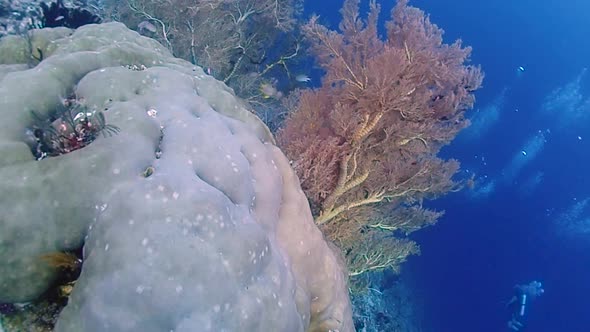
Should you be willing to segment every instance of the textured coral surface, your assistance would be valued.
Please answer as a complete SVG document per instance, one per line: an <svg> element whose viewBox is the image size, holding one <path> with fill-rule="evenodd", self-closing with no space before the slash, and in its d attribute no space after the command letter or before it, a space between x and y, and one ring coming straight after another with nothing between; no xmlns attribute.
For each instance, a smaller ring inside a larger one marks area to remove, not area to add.
<svg viewBox="0 0 590 332"><path fill-rule="evenodd" d="M116 23L85 26L76 30L48 29L33 32L29 44L13 36L0 41L0 130L0 211L0 302L19 302L37 299L56 278L56 270L38 258L50 252L74 250L82 245L84 260L81 275L57 324L56 331L353 331L350 308L343 265L312 221L309 206L295 175L264 124L249 112L225 85L204 74L201 68L172 57L163 46ZM70 98L83 105L90 117L101 115L109 125L118 127L118 134L100 135L85 147L52 157L34 158L30 130L36 120L50 118L64 107L64 100ZM41 62L31 64L31 50Z"/></svg>

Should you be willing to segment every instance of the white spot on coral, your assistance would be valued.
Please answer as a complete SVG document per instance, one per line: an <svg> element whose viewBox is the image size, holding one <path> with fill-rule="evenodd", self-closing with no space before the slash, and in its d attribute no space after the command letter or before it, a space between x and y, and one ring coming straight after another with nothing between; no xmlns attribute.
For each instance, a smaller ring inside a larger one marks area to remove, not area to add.
<svg viewBox="0 0 590 332"><path fill-rule="evenodd" d="M191 164L192 166L193 162L192 160L188 160L187 162L190 166Z"/></svg>
<svg viewBox="0 0 590 332"><path fill-rule="evenodd" d="M172 196L175 200L179 198L179 193L175 192L172 194Z"/></svg>
<svg viewBox="0 0 590 332"><path fill-rule="evenodd" d="M199 221L203 220L204 217L202 216L204 215L198 214L196 218L197 221Z"/></svg>
<svg viewBox="0 0 590 332"><path fill-rule="evenodd" d="M146 288L142 285L138 285L135 290L137 292L135 293L142 294L145 289Z"/></svg>
<svg viewBox="0 0 590 332"><path fill-rule="evenodd" d="M145 246L147 245L149 241L148 238L144 238L141 243L144 247Z"/></svg>
<svg viewBox="0 0 590 332"><path fill-rule="evenodd" d="M232 158L230 154L227 154L225 155L226 159L231 160L231 158Z"/></svg>
<svg viewBox="0 0 590 332"><path fill-rule="evenodd" d="M217 313L219 312L221 308L220 305L214 305L213 310L216 314Z"/></svg>
<svg viewBox="0 0 590 332"><path fill-rule="evenodd" d="M120 174L120 169L116 168L112 170L113 174L117 175Z"/></svg>
<svg viewBox="0 0 590 332"><path fill-rule="evenodd" d="M166 223L171 223L172 222L172 218L170 217L166 217L165 220Z"/></svg>
<svg viewBox="0 0 590 332"><path fill-rule="evenodd" d="M130 224L128 225L133 225L135 223L133 219L130 219L128 223Z"/></svg>
<svg viewBox="0 0 590 332"><path fill-rule="evenodd" d="M158 112L156 112L158 111L152 108L151 108L146 112L150 117L154 118L156 117Z"/></svg>
<svg viewBox="0 0 590 332"><path fill-rule="evenodd" d="M107 243L104 248L105 251L108 251L109 249L109 244Z"/></svg>
<svg viewBox="0 0 590 332"><path fill-rule="evenodd" d="M165 187L163 185L159 185L158 188L159 191L164 191L165 189Z"/></svg>
<svg viewBox="0 0 590 332"><path fill-rule="evenodd" d="M146 200L147 199L151 199L151 195L149 193L145 195Z"/></svg>
<svg viewBox="0 0 590 332"><path fill-rule="evenodd" d="M238 171L239 173L239 169L235 167L234 166L233 171L237 173Z"/></svg>
<svg viewBox="0 0 590 332"><path fill-rule="evenodd" d="M176 293L181 293L183 289L183 286L181 285L177 285L175 289Z"/></svg>

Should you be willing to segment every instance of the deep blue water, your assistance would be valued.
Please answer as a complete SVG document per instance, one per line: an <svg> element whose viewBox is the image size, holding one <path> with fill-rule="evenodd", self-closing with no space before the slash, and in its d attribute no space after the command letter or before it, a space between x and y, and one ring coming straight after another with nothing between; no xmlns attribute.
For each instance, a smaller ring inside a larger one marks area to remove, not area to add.
<svg viewBox="0 0 590 332"><path fill-rule="evenodd" d="M426 11L434 22L446 31L445 41L451 42L458 38L473 48L472 60L483 67L486 74L483 87L477 94L477 103L471 114L476 119L495 107L496 115L465 131L443 152L445 156L459 159L466 171L474 172L479 180L474 191L455 194L428 204L447 212L436 226L417 232L414 238L422 245L422 255L411 259L404 271L423 310L423 325L434 332L479 331L508 331L506 323L511 316L504 305L513 294L513 286L535 280L543 282L546 294L529 302L526 331L551 331L590 332L590 316L588 312L590 297L590 207L582 204L590 195L590 155L590 101L590 77L582 77L578 90L566 87L590 64L590 2L579 0L500 1L434 0L414 0L409 3ZM329 0L306 3L306 11L321 14L323 23L331 23L335 28L340 19L335 9L341 6L341 1ZM569 92L562 94L562 102L549 111L543 111L543 105L551 92L560 87ZM565 222L563 214L578 203L581 212ZM382 19L387 18L394 1L383 1ZM485 184L496 183L493 190L483 194ZM496 103L501 92L505 91L503 103ZM525 72L517 73L518 66L524 66Z"/></svg>

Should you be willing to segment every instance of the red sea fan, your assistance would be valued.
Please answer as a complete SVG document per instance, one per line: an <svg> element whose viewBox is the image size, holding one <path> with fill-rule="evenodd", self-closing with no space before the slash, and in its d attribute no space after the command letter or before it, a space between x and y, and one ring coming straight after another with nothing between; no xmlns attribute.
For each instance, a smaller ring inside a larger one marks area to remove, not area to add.
<svg viewBox="0 0 590 332"><path fill-rule="evenodd" d="M303 29L317 62L326 72L320 88L302 92L300 101L277 136L279 144L292 161L311 204L318 224L329 239L337 243L344 251L350 267L357 273L388 267L394 268L405 259L395 256L395 236L374 233L393 232L402 223L407 233L431 224L441 215L422 208L422 200L436 198L461 186L452 179L459 167L456 161L439 159L437 154L441 147L450 142L468 124L464 112L472 107L474 100L473 92L480 87L483 76L479 68L468 64L471 48L462 47L460 40L450 45L442 41L443 31L431 22L421 10L408 6L408 0L400 0L392 11L385 40L379 38L377 25L380 6L374 1L370 1L370 11L366 20L359 19L359 0L346 0L341 11L343 17L338 33L320 25L316 16ZM369 264L359 264L368 253L357 250L360 242L378 238L390 242L372 246L370 255L381 258ZM372 227L377 219L380 227ZM409 254L415 251L402 251Z"/></svg>

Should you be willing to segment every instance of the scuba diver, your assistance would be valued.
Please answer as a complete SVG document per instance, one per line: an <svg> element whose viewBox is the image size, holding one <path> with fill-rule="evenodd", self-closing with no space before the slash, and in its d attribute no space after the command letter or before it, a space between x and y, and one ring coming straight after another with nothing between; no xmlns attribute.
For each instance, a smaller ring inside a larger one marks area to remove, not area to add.
<svg viewBox="0 0 590 332"><path fill-rule="evenodd" d="M529 301L543 294L544 292L541 282L533 281L528 284L521 285L517 285L514 287L515 295L510 300L507 305L511 311L511 318L508 322L507 325L510 331L521 331L524 327L524 321L526 313L526 308Z"/></svg>

